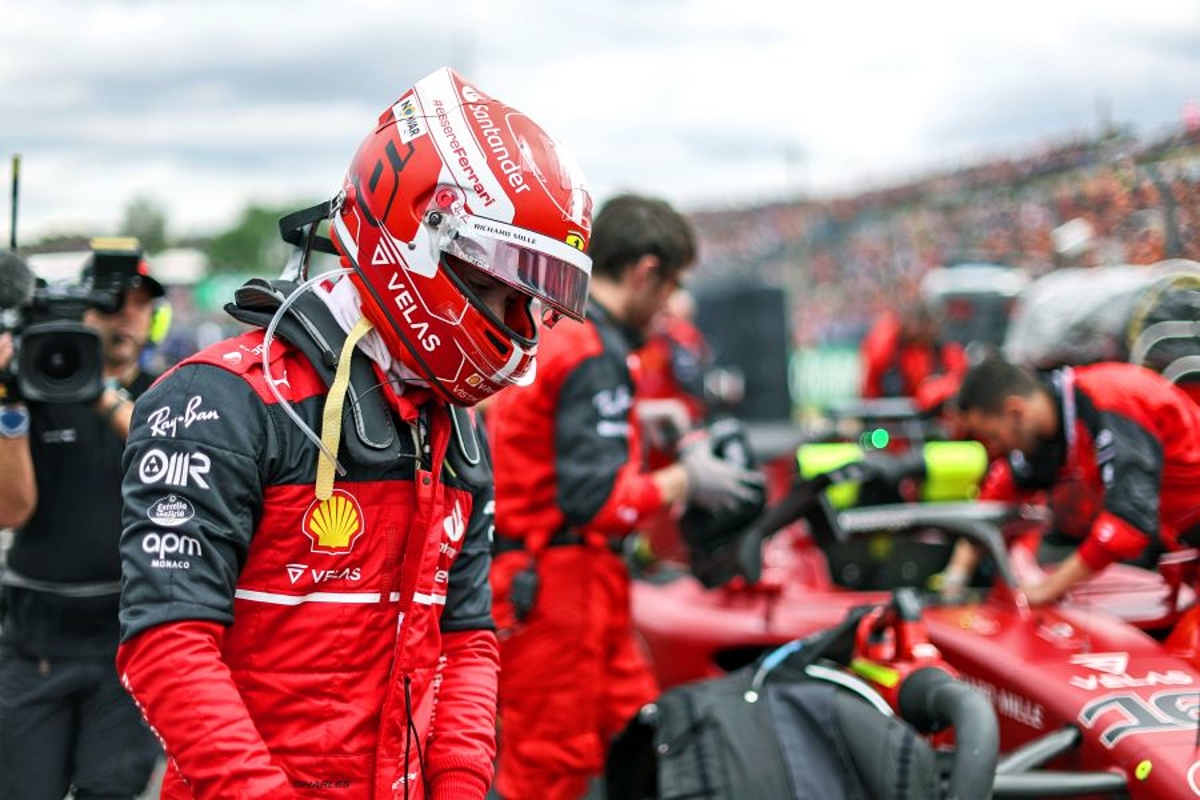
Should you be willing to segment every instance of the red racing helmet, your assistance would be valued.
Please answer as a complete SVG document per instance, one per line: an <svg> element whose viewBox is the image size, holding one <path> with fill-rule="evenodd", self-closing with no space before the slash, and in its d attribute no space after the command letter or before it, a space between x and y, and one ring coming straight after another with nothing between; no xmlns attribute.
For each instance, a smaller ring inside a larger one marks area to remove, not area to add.
<svg viewBox="0 0 1200 800"><path fill-rule="evenodd" d="M343 199L332 220L331 237L361 295L363 313L378 330L391 353L430 384L446 401L471 406L508 385L529 383L534 377L538 327L533 314L533 299L540 301L550 324L560 316L583 319L592 260L585 254L591 231L592 200L580 170L562 147L528 116L487 95L451 69L443 68L419 81L382 114L374 131L363 141L346 174ZM501 320L480 301L446 263L452 256L457 268L474 268L521 292L528 301L514 305Z"/></svg>

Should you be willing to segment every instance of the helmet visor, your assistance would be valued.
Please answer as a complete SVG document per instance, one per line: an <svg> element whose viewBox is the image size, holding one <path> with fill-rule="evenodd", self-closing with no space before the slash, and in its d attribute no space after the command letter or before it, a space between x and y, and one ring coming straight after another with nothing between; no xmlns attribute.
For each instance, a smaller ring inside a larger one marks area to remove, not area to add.
<svg viewBox="0 0 1200 800"><path fill-rule="evenodd" d="M440 248L513 287L537 298L563 314L577 320L583 320L591 271L591 259L586 254L565 242L555 240L533 231L474 216L464 216L456 227L455 236L442 238Z"/></svg>

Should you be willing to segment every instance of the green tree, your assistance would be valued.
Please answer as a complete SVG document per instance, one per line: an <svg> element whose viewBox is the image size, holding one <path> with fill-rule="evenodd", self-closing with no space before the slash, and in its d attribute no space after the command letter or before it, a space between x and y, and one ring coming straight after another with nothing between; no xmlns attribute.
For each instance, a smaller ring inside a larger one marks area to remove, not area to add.
<svg viewBox="0 0 1200 800"><path fill-rule="evenodd" d="M283 269L291 248L280 238L278 219L308 204L297 203L283 207L271 208L253 204L244 209L234 226L216 235L199 247L206 252L213 272L237 272L271 276L277 275Z"/></svg>
<svg viewBox="0 0 1200 800"><path fill-rule="evenodd" d="M136 197L126 205L119 229L120 235L137 238L145 252L149 254L160 252L167 247L167 214L159 203L148 197Z"/></svg>

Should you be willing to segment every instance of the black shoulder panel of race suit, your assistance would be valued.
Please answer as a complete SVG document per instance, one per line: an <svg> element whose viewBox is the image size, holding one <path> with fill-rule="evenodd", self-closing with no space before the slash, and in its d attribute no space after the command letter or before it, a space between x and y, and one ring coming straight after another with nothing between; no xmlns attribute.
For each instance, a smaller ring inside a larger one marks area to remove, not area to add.
<svg viewBox="0 0 1200 800"><path fill-rule="evenodd" d="M280 436L267 410L250 385L239 376L209 364L183 364L138 399L124 456L122 562L124 586L120 619L123 640L158 624L181 618L209 620L229 624L233 617L232 599L263 501L264 475L278 468Z"/></svg>
<svg viewBox="0 0 1200 800"><path fill-rule="evenodd" d="M570 526L583 526L596 516L612 493L620 472L630 459L630 426L629 415L633 400L632 380L621 353L605 352L579 363L564 382L560 392L555 430L557 490L556 501Z"/></svg>
<svg viewBox="0 0 1200 800"><path fill-rule="evenodd" d="M491 611L492 599L489 577L494 526L494 492L491 460L483 429L466 409L450 407L453 431L446 458L447 483L461 482L475 496L461 550L450 571L446 606L439 626L443 632L495 628Z"/></svg>
<svg viewBox="0 0 1200 800"><path fill-rule="evenodd" d="M347 426L345 442L353 460L364 465L381 466L391 463L400 455L401 446L386 403L378 389L378 379L367 356L356 348L352 357L350 382L346 404L352 415L353 425ZM322 300L306 291L295 299L277 325L276 334L303 352L328 386L332 384L346 334ZM235 291L235 302L226 306L226 312L241 322L265 329L281 304L295 290L296 284L282 280L268 281L254 278Z"/></svg>
<svg viewBox="0 0 1200 800"><path fill-rule="evenodd" d="M1104 508L1154 539L1158 539L1163 461L1163 446L1156 436L1132 418L1112 411L1099 411L1085 393L1077 387L1075 393L1079 418L1087 429L1091 438L1097 467L1104 487Z"/></svg>

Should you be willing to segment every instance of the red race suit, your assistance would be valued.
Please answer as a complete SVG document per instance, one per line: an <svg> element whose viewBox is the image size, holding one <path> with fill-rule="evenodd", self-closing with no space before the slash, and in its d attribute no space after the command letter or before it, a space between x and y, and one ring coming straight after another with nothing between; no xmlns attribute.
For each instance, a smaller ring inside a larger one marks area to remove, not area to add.
<svg viewBox="0 0 1200 800"><path fill-rule="evenodd" d="M269 387L262 366L262 331L255 331L215 345L174 368L139 400L125 454L122 627L118 664L123 680L165 745L169 761L161 798L484 798L493 772L498 655L488 587L492 501L490 471L482 441L463 446L474 435L470 415L435 402L424 389L396 395L381 378L372 394L383 398L384 436L398 448L394 458L359 464L342 441L339 458L347 473L336 477L331 497L318 501L314 488L319 450L288 417ZM271 345L271 378L289 404L312 429L319 431L327 388L308 357L278 338Z"/></svg>
<svg viewBox="0 0 1200 800"><path fill-rule="evenodd" d="M639 708L659 694L648 663L634 642L630 609L630 577L619 551L621 541L649 514L664 506L660 490L640 468L638 432L632 418L634 379L629 367L630 337L594 302L584 324L562 324L543 332L539 346L537 378L533 384L500 393L486 415L497 470L496 481L497 552L492 570L496 620L501 633L500 756L496 787L505 800L575 800L584 795L591 779L602 771L609 741ZM515 583L536 575L532 607L520 617L513 601Z"/></svg>

